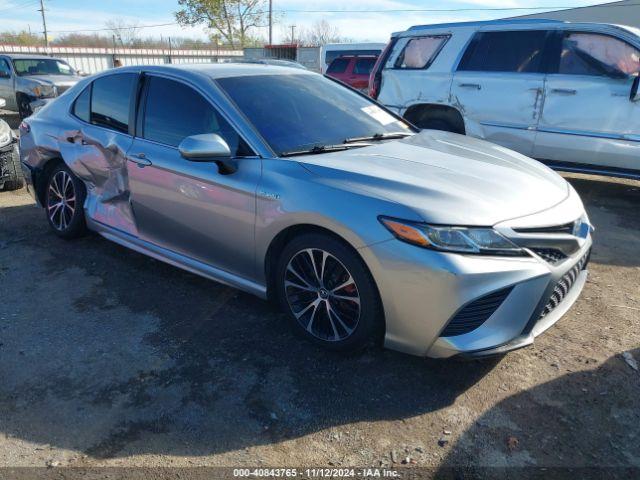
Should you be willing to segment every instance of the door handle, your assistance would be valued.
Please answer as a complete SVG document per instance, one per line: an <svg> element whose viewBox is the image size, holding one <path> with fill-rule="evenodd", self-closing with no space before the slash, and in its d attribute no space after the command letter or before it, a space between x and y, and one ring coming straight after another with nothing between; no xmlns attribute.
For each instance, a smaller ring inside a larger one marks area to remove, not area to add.
<svg viewBox="0 0 640 480"><path fill-rule="evenodd" d="M479 90L482 88L480 84L472 83L462 83L458 85L463 88L473 88Z"/></svg>
<svg viewBox="0 0 640 480"><path fill-rule="evenodd" d="M69 143L76 144L76 141L78 137L70 137L72 136L68 137L67 136L66 141ZM88 143L83 137L80 141L80 144L84 146L88 145Z"/></svg>
<svg viewBox="0 0 640 480"><path fill-rule="evenodd" d="M574 95L578 92L574 89L555 88L551 90L553 94L554 93L555 93L567 95Z"/></svg>
<svg viewBox="0 0 640 480"><path fill-rule="evenodd" d="M147 159L145 154L144 153L140 153L135 155L128 158L131 162L135 163L139 166L137 167L143 168L147 166L151 166L152 162L148 159Z"/></svg>

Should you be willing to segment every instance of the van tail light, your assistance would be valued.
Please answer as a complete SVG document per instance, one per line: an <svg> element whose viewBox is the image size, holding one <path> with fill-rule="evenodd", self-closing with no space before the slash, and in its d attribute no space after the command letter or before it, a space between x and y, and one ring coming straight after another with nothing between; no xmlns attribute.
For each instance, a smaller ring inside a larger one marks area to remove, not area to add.
<svg viewBox="0 0 640 480"><path fill-rule="evenodd" d="M31 129L30 125L25 121L22 121L20 125L19 126L19 130L21 134L26 134L30 133Z"/></svg>
<svg viewBox="0 0 640 480"><path fill-rule="evenodd" d="M387 45L378 58L371 72L369 79L369 96L376 100L379 96L382 83L382 73L384 66L387 62L392 51L397 41L397 38L391 38L390 42Z"/></svg>

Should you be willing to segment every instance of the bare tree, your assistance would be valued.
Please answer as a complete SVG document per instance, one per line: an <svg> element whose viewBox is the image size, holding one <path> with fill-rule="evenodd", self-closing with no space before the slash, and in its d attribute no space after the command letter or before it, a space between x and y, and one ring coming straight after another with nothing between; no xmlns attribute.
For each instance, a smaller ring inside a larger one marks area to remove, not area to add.
<svg viewBox="0 0 640 480"><path fill-rule="evenodd" d="M266 25L267 12L265 0L177 0L181 8L175 15L178 22L184 26L204 25L209 29L221 36L225 42L234 47L243 47L250 43L252 39L250 32L254 28Z"/></svg>
<svg viewBox="0 0 640 480"><path fill-rule="evenodd" d="M138 22L129 23L121 18L115 18L105 22L105 26L109 29L117 41L122 46L134 46L137 40L139 26Z"/></svg>
<svg viewBox="0 0 640 480"><path fill-rule="evenodd" d="M330 24L327 20L323 19L314 22L308 29L303 29L300 36L302 43L306 46L321 46L330 43L338 43L342 41L339 29Z"/></svg>

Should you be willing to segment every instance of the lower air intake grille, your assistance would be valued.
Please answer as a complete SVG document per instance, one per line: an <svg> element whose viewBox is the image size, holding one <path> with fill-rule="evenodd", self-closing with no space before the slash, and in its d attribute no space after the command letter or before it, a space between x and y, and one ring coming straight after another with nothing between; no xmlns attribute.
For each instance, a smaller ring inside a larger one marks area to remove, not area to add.
<svg viewBox="0 0 640 480"><path fill-rule="evenodd" d="M510 287L495 292L474 301L462 308L450 321L441 334L442 337L448 337L466 334L474 330L483 324L499 307L514 288Z"/></svg>
<svg viewBox="0 0 640 480"><path fill-rule="evenodd" d="M537 255L549 263L554 265L559 263L566 259L568 256L561 251L557 249L549 248L532 248L531 250Z"/></svg>
<svg viewBox="0 0 640 480"><path fill-rule="evenodd" d="M572 288L581 272L586 269L590 255L590 251L582 257L582 258L573 268L566 273L556 285L548 302L541 313L540 320L550 313L561 303Z"/></svg>

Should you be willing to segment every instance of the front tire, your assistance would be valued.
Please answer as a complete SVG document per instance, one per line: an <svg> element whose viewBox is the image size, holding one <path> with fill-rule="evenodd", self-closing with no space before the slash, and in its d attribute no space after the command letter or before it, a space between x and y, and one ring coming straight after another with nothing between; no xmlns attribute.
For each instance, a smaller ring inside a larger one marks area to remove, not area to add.
<svg viewBox="0 0 640 480"><path fill-rule="evenodd" d="M375 283L362 259L345 243L327 234L309 233L295 238L287 244L279 260L276 272L276 286L279 303L288 316L295 330L305 338L325 348L340 351L352 351L361 349L377 337L383 324L381 303Z"/></svg>
<svg viewBox="0 0 640 480"><path fill-rule="evenodd" d="M79 237L86 233L86 224L83 207L86 196L86 189L84 183L73 174L65 164L60 164L53 169L48 179L46 189L46 203L45 208L49 225L60 238L70 239Z"/></svg>
<svg viewBox="0 0 640 480"><path fill-rule="evenodd" d="M31 100L26 94L18 93L16 99L18 107L18 111L20 120L23 120L33 114L30 104Z"/></svg>

